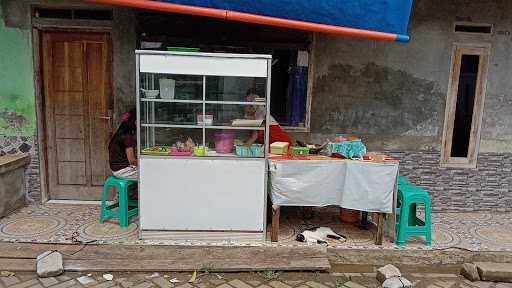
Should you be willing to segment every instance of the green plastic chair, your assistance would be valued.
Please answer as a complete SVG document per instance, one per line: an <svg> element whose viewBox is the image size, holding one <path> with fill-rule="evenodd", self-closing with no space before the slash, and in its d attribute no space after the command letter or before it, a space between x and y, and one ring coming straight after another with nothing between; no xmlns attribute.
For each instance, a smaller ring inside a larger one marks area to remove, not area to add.
<svg viewBox="0 0 512 288"><path fill-rule="evenodd" d="M398 190L398 198L397 200L398 206L396 214L396 224L397 238L396 242L398 246L404 246L408 237L415 236L425 236L427 245L432 246L431 217L431 203L429 193L424 189L410 184L408 185L399 185ZM416 216L416 204L424 204L425 208L425 221L423 221Z"/></svg>
<svg viewBox="0 0 512 288"><path fill-rule="evenodd" d="M109 217L118 218L121 227L128 227L129 223L129 218L133 216L138 214L139 210L137 200L129 200L128 195L128 190L129 186L138 184L136 180L131 180L117 177L113 176L109 176L104 183L103 187L101 203L100 223L103 225L105 218ZM107 195L111 186L115 187L118 194L118 202L107 206Z"/></svg>

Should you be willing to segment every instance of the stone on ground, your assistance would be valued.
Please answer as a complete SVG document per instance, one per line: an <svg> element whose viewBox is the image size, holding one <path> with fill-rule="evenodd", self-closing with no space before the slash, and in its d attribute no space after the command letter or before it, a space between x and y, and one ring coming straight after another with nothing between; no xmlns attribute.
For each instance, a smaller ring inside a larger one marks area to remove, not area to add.
<svg viewBox="0 0 512 288"><path fill-rule="evenodd" d="M36 267L38 276L43 278L46 277L52 277L60 275L64 272L62 254L56 251L47 251L37 256L37 262Z"/></svg>
<svg viewBox="0 0 512 288"><path fill-rule="evenodd" d="M381 284L388 279L396 277L401 277L401 273L399 269L393 265L389 264L388 265L378 268L376 277L377 279Z"/></svg>
<svg viewBox="0 0 512 288"><path fill-rule="evenodd" d="M86 285L96 282L92 277L88 276L80 276L82 277L78 277L77 280L80 284L85 285Z"/></svg>
<svg viewBox="0 0 512 288"><path fill-rule="evenodd" d="M463 276L469 280L473 282L476 281L480 281L480 276L476 265L472 263L464 263L462 266L460 273Z"/></svg>
<svg viewBox="0 0 512 288"><path fill-rule="evenodd" d="M504 282L512 282L512 263L504 263L482 262L476 262L475 264L477 267L481 280L485 281Z"/></svg>
<svg viewBox="0 0 512 288"><path fill-rule="evenodd" d="M401 277L394 277L386 280L382 283L382 287L385 288L411 288L414 286L413 285L410 281L405 278Z"/></svg>

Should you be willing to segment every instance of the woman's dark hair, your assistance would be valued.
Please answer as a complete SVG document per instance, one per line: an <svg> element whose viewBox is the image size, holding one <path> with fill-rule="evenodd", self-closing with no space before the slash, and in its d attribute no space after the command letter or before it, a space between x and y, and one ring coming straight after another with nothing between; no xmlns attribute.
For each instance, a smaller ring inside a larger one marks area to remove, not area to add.
<svg viewBox="0 0 512 288"><path fill-rule="evenodd" d="M127 115L123 117L123 121L122 121L114 135L112 137L108 146L110 150L110 148L115 139L121 138L125 136L126 135L133 134L135 133L137 128L136 119L137 115L136 114L136 109L132 108L129 112L124 115Z"/></svg>

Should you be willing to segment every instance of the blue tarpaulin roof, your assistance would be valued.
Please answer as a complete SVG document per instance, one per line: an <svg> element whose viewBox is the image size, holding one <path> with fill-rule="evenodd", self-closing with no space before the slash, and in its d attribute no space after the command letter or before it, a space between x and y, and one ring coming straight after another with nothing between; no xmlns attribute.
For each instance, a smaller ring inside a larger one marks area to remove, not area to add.
<svg viewBox="0 0 512 288"><path fill-rule="evenodd" d="M353 28L397 34L398 40L408 40L407 29L412 6L412 0L258 0L157 0L163 2L186 5L219 9L273 17L314 23Z"/></svg>

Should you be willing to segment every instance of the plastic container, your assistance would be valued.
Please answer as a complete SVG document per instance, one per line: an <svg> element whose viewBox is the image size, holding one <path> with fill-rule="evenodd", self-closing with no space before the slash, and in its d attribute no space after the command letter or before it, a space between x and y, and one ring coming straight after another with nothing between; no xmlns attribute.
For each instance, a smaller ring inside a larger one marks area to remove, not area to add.
<svg viewBox="0 0 512 288"><path fill-rule="evenodd" d="M350 209L340 208L340 218L343 223L356 223L359 219L359 215L360 215L359 211Z"/></svg>
<svg viewBox="0 0 512 288"><path fill-rule="evenodd" d="M366 147L361 140L352 140L348 141L328 143L328 154L334 154L338 153L342 155L347 158L362 158L366 153Z"/></svg>
<svg viewBox="0 0 512 288"><path fill-rule="evenodd" d="M198 146L197 146L193 148L193 154L196 156L205 156L208 152L208 147Z"/></svg>
<svg viewBox="0 0 512 288"><path fill-rule="evenodd" d="M168 52L169 51L176 52L199 52L200 50L200 48L190 47L167 47Z"/></svg>
<svg viewBox="0 0 512 288"><path fill-rule="evenodd" d="M155 98L159 95L160 91L161 90L151 90L141 89L142 93L144 97L145 98L149 99L153 99Z"/></svg>
<svg viewBox="0 0 512 288"><path fill-rule="evenodd" d="M260 157L262 154L262 149L263 145L259 144L253 144L249 146L242 144L238 144L240 145L235 145L236 155L240 157Z"/></svg>
<svg viewBox="0 0 512 288"><path fill-rule="evenodd" d="M297 146L292 146L291 149L291 155L296 156L305 156L309 155L309 148L305 147Z"/></svg>
<svg viewBox="0 0 512 288"><path fill-rule="evenodd" d="M233 132L229 131L218 131L216 132L215 132L213 137L214 141L215 149L217 153L232 153L234 144L235 135Z"/></svg>
<svg viewBox="0 0 512 288"><path fill-rule="evenodd" d="M209 114L205 114L203 119L203 115L202 114L198 114L197 117L197 124L199 125L203 125L203 121L205 126L211 126L213 123L213 115Z"/></svg>
<svg viewBox="0 0 512 288"><path fill-rule="evenodd" d="M287 154L288 150L288 147L289 143L287 142L275 142L270 145L271 150L271 154L282 155Z"/></svg>
<svg viewBox="0 0 512 288"><path fill-rule="evenodd" d="M190 156L194 153L191 150L187 151L179 151L176 147L172 147L169 154L172 156Z"/></svg>

